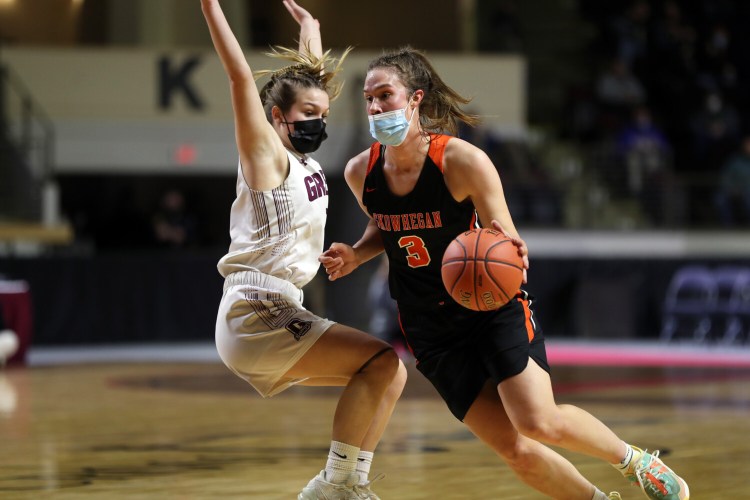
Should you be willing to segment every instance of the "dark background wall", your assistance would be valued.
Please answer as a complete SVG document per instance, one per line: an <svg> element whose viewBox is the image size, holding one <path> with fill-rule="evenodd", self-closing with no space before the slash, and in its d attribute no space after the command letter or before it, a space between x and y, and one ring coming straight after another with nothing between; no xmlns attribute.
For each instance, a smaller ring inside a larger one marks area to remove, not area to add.
<svg viewBox="0 0 750 500"><path fill-rule="evenodd" d="M0 261L0 273L29 282L31 290L35 345L139 342L212 341L216 314L223 281L214 267L222 252L205 250L159 251L132 250L99 254L95 256L53 256L33 259L7 258ZM659 338L666 290L674 273L684 266L697 263L710 267L736 265L750 268L750 260L684 259L637 259L607 260L538 258L533 260L526 289L535 297L535 316L548 336L593 339L631 339L654 340ZM371 262L343 280L329 284L322 274L305 289L307 305L317 312L337 321L367 330L371 311L367 290L374 267Z"/></svg>

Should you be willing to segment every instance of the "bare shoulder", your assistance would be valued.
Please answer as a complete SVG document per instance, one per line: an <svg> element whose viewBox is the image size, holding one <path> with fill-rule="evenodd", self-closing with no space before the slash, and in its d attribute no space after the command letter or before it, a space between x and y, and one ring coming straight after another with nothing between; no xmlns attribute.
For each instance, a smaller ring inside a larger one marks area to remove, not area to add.
<svg viewBox="0 0 750 500"><path fill-rule="evenodd" d="M369 161L370 149L368 149L351 158L347 163L345 170L345 176L347 181L358 180L359 182L363 182Z"/></svg>
<svg viewBox="0 0 750 500"><path fill-rule="evenodd" d="M459 175L467 170L480 167L490 160L484 151L470 143L462 139L453 137L446 145L444 155L444 170L447 175L451 169Z"/></svg>
<svg viewBox="0 0 750 500"><path fill-rule="evenodd" d="M468 142L458 138L454 138L447 143L444 154L443 165L443 174L447 185L454 198L460 201L475 194L478 190L482 190L485 185L493 182L497 174L493 164L490 159L484 151Z"/></svg>
<svg viewBox="0 0 750 500"><path fill-rule="evenodd" d="M281 185L287 177L289 169L289 162L286 149L278 136L269 125L269 132L255 142L249 148L248 141L237 141L244 178L251 189L262 191L273 189Z"/></svg>

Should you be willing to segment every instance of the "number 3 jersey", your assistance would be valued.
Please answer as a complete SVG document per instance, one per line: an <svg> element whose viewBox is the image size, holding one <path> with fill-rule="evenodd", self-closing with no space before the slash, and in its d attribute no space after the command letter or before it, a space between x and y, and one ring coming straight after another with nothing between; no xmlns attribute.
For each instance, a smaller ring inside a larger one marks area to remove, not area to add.
<svg viewBox="0 0 750 500"><path fill-rule="evenodd" d="M389 262L389 284L392 297L403 307L431 306L446 300L451 300L443 285L441 273L442 257L449 243L459 234L475 226L476 218L474 206L468 199L460 203L454 199L446 186L443 175L443 155L446 144L453 137L445 135L431 134L429 150L419 177L412 191L402 197L393 194L387 184L383 170L385 146L375 142L370 149L370 156L362 196L363 204L379 229Z"/></svg>

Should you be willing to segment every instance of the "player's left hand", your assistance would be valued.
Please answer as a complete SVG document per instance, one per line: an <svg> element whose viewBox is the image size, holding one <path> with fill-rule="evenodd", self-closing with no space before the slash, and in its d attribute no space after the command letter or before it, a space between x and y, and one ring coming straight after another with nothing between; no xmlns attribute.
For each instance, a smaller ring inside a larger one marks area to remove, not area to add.
<svg viewBox="0 0 750 500"><path fill-rule="evenodd" d="M527 270L529 269L528 248L524 240L517 236L514 236L508 233L497 220L492 220L491 223L493 228L503 233L518 249L518 253L522 260L524 269L523 270L523 283L527 284Z"/></svg>
<svg viewBox="0 0 750 500"><path fill-rule="evenodd" d="M315 23L315 27L319 29L319 21L312 16L309 12L300 6L293 0L283 0L283 4L300 26L307 22Z"/></svg>

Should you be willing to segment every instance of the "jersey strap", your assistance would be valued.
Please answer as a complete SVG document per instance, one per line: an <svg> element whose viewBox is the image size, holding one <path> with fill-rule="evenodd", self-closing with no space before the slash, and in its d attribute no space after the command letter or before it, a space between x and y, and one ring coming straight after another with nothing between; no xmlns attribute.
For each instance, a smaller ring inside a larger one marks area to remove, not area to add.
<svg viewBox="0 0 750 500"><path fill-rule="evenodd" d="M443 160L445 148L449 140L454 137L442 134L430 134L430 147L429 145L428 155L439 169L443 173ZM370 173L373 167L381 156L383 151L383 145L378 142L374 142L370 147L370 152L366 175Z"/></svg>
<svg viewBox="0 0 750 500"><path fill-rule="evenodd" d="M381 152L383 148L379 142L376 142L371 145L370 149L370 153L366 175L369 175L373 167L381 155Z"/></svg>
<svg viewBox="0 0 750 500"><path fill-rule="evenodd" d="M443 172L443 160L445 148L448 142L453 137L442 134L430 134L430 143L428 155L441 172Z"/></svg>

